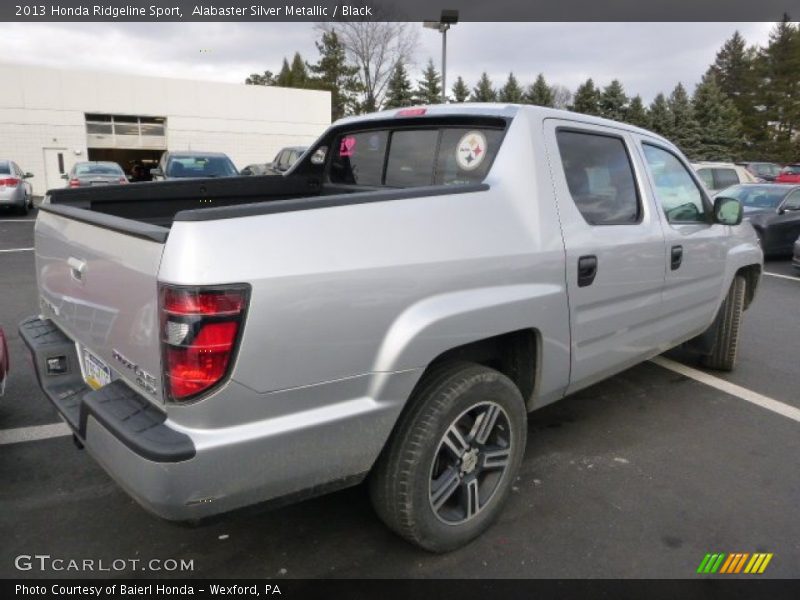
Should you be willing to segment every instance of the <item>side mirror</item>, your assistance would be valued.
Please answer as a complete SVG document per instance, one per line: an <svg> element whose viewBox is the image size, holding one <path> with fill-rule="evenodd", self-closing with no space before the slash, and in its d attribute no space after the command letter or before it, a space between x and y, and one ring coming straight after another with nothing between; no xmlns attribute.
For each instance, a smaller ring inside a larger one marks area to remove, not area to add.
<svg viewBox="0 0 800 600"><path fill-rule="evenodd" d="M164 176L163 172L161 168L154 168L150 169L150 174L153 176L163 177Z"/></svg>
<svg viewBox="0 0 800 600"><path fill-rule="evenodd" d="M717 196L714 201L714 216L716 222L725 225L737 225L741 223L743 215L743 208L741 203L737 199L721 196Z"/></svg>
<svg viewBox="0 0 800 600"><path fill-rule="evenodd" d="M68 180L69 178L68 174L65 173L61 175L60 178L64 180Z"/></svg>
<svg viewBox="0 0 800 600"><path fill-rule="evenodd" d="M26 172L25 174L24 172L23 178L27 179L32 178L35 176L31 173L30 172Z"/></svg>

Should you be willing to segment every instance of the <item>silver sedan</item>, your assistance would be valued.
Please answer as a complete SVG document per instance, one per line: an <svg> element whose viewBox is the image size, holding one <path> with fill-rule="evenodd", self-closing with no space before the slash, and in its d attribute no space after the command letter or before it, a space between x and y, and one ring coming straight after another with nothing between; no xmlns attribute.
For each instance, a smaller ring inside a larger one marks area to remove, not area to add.
<svg viewBox="0 0 800 600"><path fill-rule="evenodd" d="M32 186L27 180L33 176L31 173L23 172L15 162L5 159L0 159L0 206L8 206L22 214L27 214L30 209L33 208L33 195Z"/></svg>

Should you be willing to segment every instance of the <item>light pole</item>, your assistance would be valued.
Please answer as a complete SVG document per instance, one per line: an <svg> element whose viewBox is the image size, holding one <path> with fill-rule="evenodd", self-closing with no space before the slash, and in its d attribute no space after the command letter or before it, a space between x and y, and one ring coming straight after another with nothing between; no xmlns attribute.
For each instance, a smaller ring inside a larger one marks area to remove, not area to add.
<svg viewBox="0 0 800 600"><path fill-rule="evenodd" d="M442 35L442 59L441 63L442 81L441 103L446 103L446 46L447 32L451 26L458 23L459 15L458 10L442 10L439 21L423 21L424 27L438 30Z"/></svg>

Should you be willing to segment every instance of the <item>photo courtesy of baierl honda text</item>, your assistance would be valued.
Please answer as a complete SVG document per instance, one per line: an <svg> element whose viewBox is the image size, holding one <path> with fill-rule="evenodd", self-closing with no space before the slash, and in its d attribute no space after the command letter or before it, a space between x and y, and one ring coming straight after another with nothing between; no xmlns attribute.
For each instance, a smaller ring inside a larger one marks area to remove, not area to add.
<svg viewBox="0 0 800 600"><path fill-rule="evenodd" d="M462 600L552 597L797 599L800 595L800 468L800 103L800 9L793 0L521 3L510 0L294 0L287 2L67 0L0 6L0 481L0 583L8 597L139 598L235 596L383 600L458 596Z"/></svg>

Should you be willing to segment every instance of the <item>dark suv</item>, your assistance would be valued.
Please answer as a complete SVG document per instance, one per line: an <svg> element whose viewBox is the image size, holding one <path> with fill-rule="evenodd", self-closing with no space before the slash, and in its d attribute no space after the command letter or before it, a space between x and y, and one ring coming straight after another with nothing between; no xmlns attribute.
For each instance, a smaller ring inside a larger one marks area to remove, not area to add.
<svg viewBox="0 0 800 600"><path fill-rule="evenodd" d="M240 174L229 157L223 153L215 152L168 152L163 153L157 168L151 169L151 173L154 181L160 180L217 177L235 177Z"/></svg>

